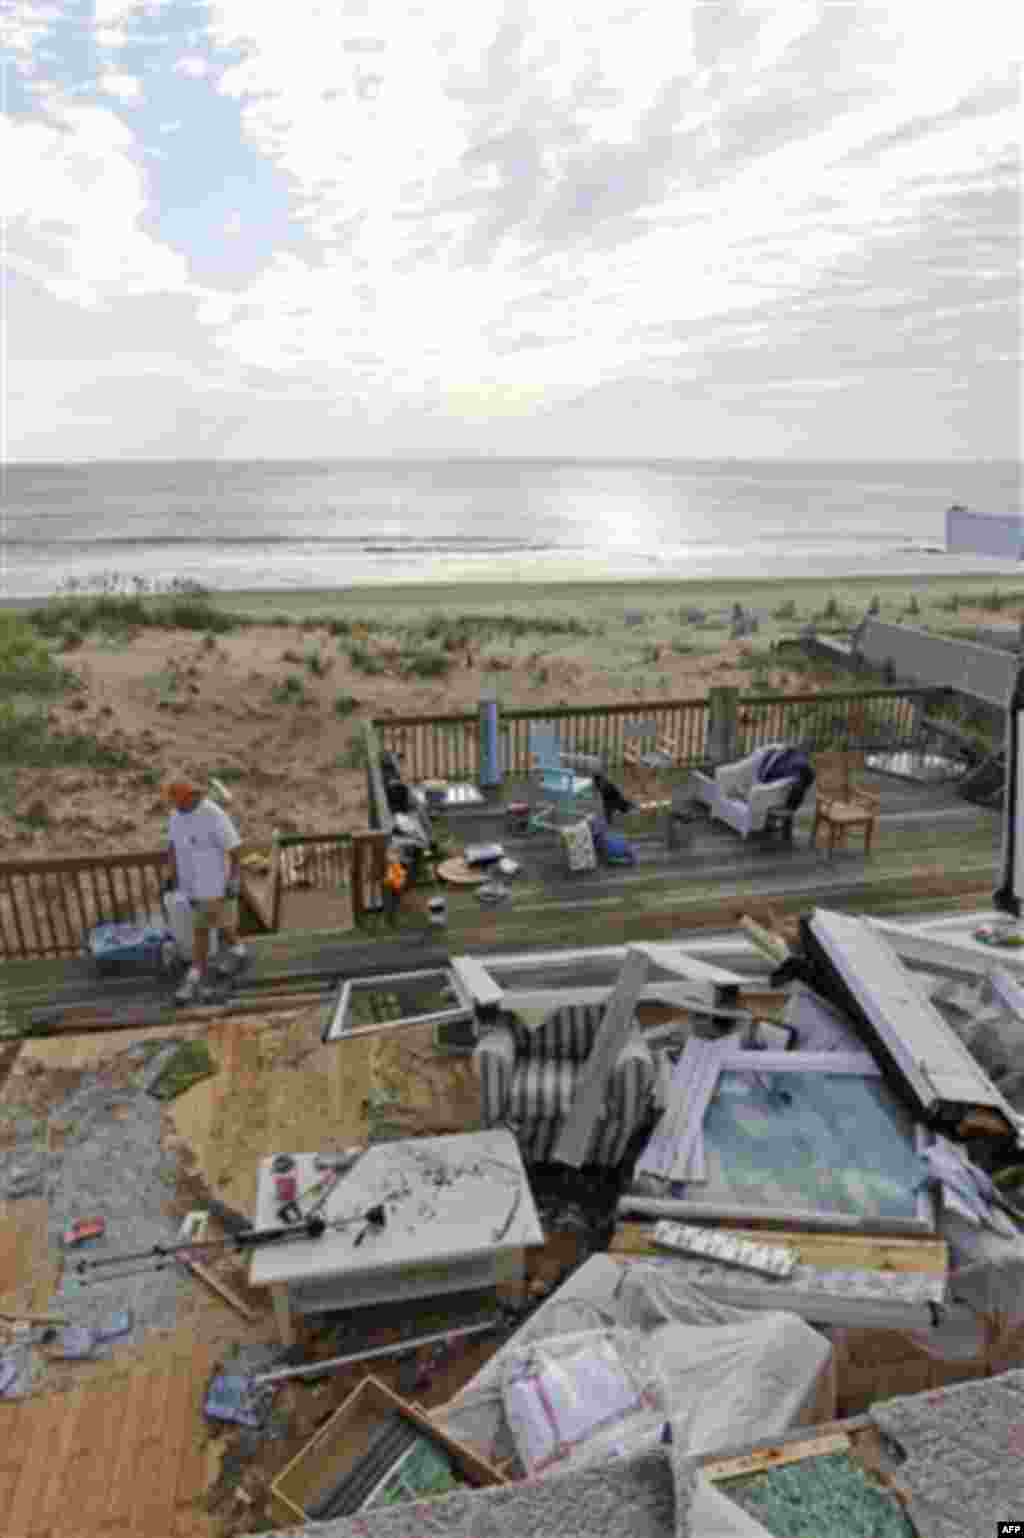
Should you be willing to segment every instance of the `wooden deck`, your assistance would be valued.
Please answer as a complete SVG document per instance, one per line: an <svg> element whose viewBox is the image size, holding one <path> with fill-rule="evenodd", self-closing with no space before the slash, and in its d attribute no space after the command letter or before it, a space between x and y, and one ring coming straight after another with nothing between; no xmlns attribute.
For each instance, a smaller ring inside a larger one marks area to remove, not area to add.
<svg viewBox="0 0 1024 1538"><path fill-rule="evenodd" d="M744 841L723 824L700 821L689 846L670 852L664 835L664 813L631 816L618 822L636 848L637 865L569 875L555 834L510 834L501 805L448 819L454 844L497 840L523 867L509 882L512 897L496 910L483 907L472 888L423 884L405 895L395 928L380 918L372 930L338 929L310 903L303 928L249 938L253 961L245 987L254 993L306 982L313 986L346 976L440 963L451 954L619 944L635 939L670 939L695 929L732 927L739 912L770 904L779 914L795 915L820 905L874 913L986 906L996 881L1002 826L1000 815L959 800L950 785L927 786L886 776L864 774L861 782L881 792L882 810L871 859L852 848L829 860L823 851L809 848L810 814L799 817L792 847L773 836ZM10 962L3 965L6 1031L21 1032L45 1010L92 1002L136 1010L133 1024L160 1024L174 1017L170 985L145 978L97 979L85 958ZM429 926L425 904L441 889L447 898L448 922L444 930ZM504 800L515 799L514 787L505 787Z"/></svg>
<svg viewBox="0 0 1024 1538"><path fill-rule="evenodd" d="M234 1432L204 1420L202 1405L210 1375L235 1343L272 1343L277 1335L268 1295L247 1288L244 1262L233 1256L210 1265L257 1315L249 1324L199 1281L179 1300L177 1325L170 1334L133 1335L118 1343L109 1359L51 1364L29 1399L0 1403L0 1531L4 1538L212 1538L225 1533L266 1528L258 1495L250 1528L231 1488L208 1510ZM408 1133L427 1130L440 1091L446 1117L473 1127L480 1097L465 1060L442 1058L430 1068L431 1028L415 1028L398 1040L372 1039L324 1047L307 1010L284 1020L223 1020L188 1032L207 1039L218 1071L169 1106L164 1146L187 1151L184 1172L237 1211L253 1211L258 1160L280 1148L343 1146L367 1140L370 1085L399 1077L413 1117ZM30 1198L0 1205L0 1308L45 1311L60 1263L47 1238L47 1202ZM31 1084L51 1073L60 1085L75 1069L98 1070L148 1033L120 1032L24 1042L0 1095L0 1112L19 1106ZM286 1438L267 1442L252 1467L255 1493L302 1447L320 1420L352 1391L363 1372L356 1367L332 1375L322 1387L288 1385L277 1405L291 1427ZM494 1343L484 1335L456 1357L421 1396L429 1408L444 1403L486 1362ZM413 1316L404 1326L382 1323L375 1344L416 1333ZM379 1376L395 1386L398 1363L389 1359L374 1366ZM414 1066L423 1058L430 1083L418 1094ZM200 1186L185 1185L184 1205L201 1205ZM74 1319L73 1299L64 1310Z"/></svg>

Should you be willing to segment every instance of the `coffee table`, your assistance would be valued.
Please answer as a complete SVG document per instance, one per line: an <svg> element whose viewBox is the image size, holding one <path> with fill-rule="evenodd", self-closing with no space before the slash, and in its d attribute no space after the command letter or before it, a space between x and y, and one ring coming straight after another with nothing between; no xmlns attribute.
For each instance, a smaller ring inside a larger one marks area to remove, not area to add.
<svg viewBox="0 0 1024 1538"><path fill-rule="evenodd" d="M249 1285L270 1288L281 1342L294 1343L293 1313L327 1312L454 1292L484 1289L522 1273L524 1247L543 1245L544 1237L516 1139L505 1129L374 1144L334 1190L321 1213L329 1225L352 1216L360 1220L327 1231L320 1239L300 1239L253 1249ZM269 1157L260 1164L255 1226L277 1226L277 1202ZM313 1153L295 1154L299 1193L318 1179ZM367 1228L360 1216L382 1202L387 1215L384 1229Z"/></svg>

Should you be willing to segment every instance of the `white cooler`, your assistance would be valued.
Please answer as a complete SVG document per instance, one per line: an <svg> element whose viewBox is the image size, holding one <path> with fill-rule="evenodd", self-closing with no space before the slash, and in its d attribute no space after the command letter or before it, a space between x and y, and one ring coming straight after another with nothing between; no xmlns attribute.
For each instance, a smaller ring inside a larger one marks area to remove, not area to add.
<svg viewBox="0 0 1024 1538"><path fill-rule="evenodd" d="M164 893L163 904L167 925L173 936L180 960L191 962L193 955L193 913L189 898L179 891ZM209 954L211 959L217 954L219 945L219 932L213 929L210 934L210 945Z"/></svg>

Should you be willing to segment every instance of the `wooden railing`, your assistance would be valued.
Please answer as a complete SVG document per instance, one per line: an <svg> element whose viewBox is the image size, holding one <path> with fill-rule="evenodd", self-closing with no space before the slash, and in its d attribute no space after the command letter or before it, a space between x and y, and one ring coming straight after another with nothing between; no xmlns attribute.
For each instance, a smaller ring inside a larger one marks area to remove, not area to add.
<svg viewBox="0 0 1024 1538"><path fill-rule="evenodd" d="M842 746L854 749L901 748L916 742L923 711L943 690L899 687L811 694L734 696L735 757L739 757L770 741L806 742L813 750ZM630 721L653 722L658 736L676 741L679 767L697 767L712 757L708 744L709 700L699 699L499 711L503 773L523 777L529 770L529 731L532 724L549 723L556 726L563 751L599 755L609 769L623 764L623 726ZM384 748L402 754L403 779L413 782L429 778L476 781L479 771L479 721L476 713L442 717L416 716L377 718L367 736L367 776L379 775L379 751ZM383 796L382 787L374 786L370 801Z"/></svg>
<svg viewBox="0 0 1024 1538"><path fill-rule="evenodd" d="M101 922L133 920L161 914L161 887L168 873L165 850L0 861L0 961L80 957L87 932ZM265 886L242 871L243 895L263 926L276 932L280 924L283 892L290 883L286 873L288 860L302 855L302 885L321 890L350 887L353 920L357 924L383 900L387 834L374 828L336 834L279 836L274 840ZM255 846L242 844L243 852Z"/></svg>
<svg viewBox="0 0 1024 1538"><path fill-rule="evenodd" d="M501 764L503 773L519 777L529 771L529 734L531 725L550 723L556 727L563 751L600 756L609 768L622 762L624 723L641 719L656 723L658 735L678 739L681 754L696 763L703 759L707 701L703 699L590 707L554 707L500 711ZM373 724L381 748L401 753L403 778L411 782L429 778L476 781L479 771L479 717L476 713L441 717L413 716L374 719Z"/></svg>
<svg viewBox="0 0 1024 1538"><path fill-rule="evenodd" d="M368 912L380 904L386 865L387 833L376 828L336 834L304 835L280 835L276 838L271 876L269 907L270 926L276 932L280 926L283 894L292 886L321 891L349 887L354 924L359 924Z"/></svg>
<svg viewBox="0 0 1024 1538"><path fill-rule="evenodd" d="M167 872L165 850L103 856L95 855L0 861L0 958L12 959L79 956L86 932L100 922L160 914L161 886Z"/></svg>
<svg viewBox="0 0 1024 1538"><path fill-rule="evenodd" d="M926 706L943 691L932 689L879 688L875 690L824 692L790 695L739 696L737 712L737 757L742 757L764 744L777 741L804 745L811 751L838 749L867 751L907 749L920 743Z"/></svg>

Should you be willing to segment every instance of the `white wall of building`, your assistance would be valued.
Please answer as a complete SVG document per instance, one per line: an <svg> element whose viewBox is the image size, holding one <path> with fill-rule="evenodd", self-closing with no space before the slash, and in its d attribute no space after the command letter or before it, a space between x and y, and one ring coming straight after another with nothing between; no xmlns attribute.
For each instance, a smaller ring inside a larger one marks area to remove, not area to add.
<svg viewBox="0 0 1024 1538"><path fill-rule="evenodd" d="M1021 515L984 514L951 508L946 512L946 552L953 554L974 553L1008 559L1020 559L1024 553L1024 535Z"/></svg>

